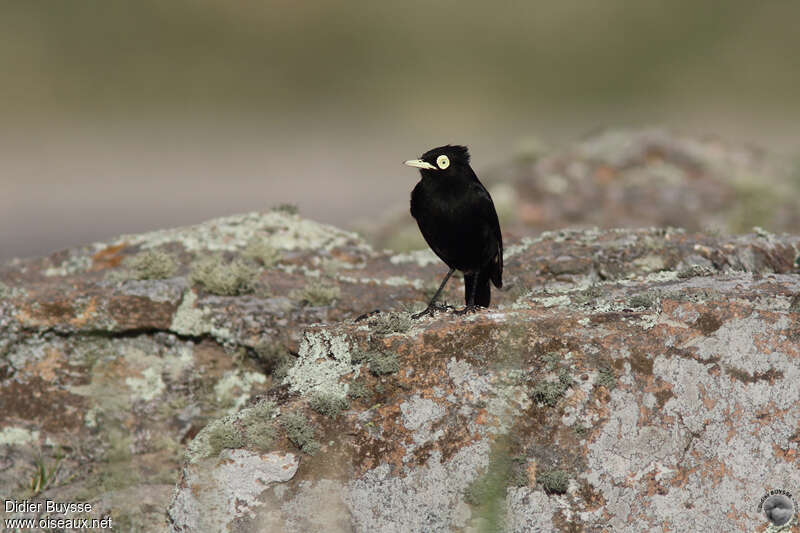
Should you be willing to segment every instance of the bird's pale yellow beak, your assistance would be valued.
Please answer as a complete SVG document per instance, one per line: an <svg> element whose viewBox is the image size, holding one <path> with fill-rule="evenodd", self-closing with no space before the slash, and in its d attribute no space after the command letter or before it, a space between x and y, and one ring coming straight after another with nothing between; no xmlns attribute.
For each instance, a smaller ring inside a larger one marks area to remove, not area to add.
<svg viewBox="0 0 800 533"><path fill-rule="evenodd" d="M408 166L413 167L424 169L435 169L437 168L433 165L420 159L413 160L408 160L403 163Z"/></svg>

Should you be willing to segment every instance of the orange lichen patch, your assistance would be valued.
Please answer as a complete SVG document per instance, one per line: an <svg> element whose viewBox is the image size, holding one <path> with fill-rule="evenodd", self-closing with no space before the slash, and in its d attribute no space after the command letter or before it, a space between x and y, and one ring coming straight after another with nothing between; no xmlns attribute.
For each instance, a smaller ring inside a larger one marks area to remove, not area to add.
<svg viewBox="0 0 800 533"><path fill-rule="evenodd" d="M644 483L645 492L651 497L657 495L665 495L669 492L669 488L656 478L660 472L657 467L653 467L650 472L645 475L642 480Z"/></svg>
<svg viewBox="0 0 800 533"><path fill-rule="evenodd" d="M72 306L62 302L41 302L37 305L33 305L26 307L20 307L15 317L24 327L48 327L53 324L58 324L68 322L73 316L73 311Z"/></svg>
<svg viewBox="0 0 800 533"><path fill-rule="evenodd" d="M93 297L82 307L81 306L80 313L69 321L69 324L75 327L82 327L94 317L97 309L97 299Z"/></svg>
<svg viewBox="0 0 800 533"><path fill-rule="evenodd" d="M716 487L718 485L727 477L731 475L730 470L726 468L724 463L715 458L707 461L705 466L703 475L705 480L711 479L712 483L712 486Z"/></svg>
<svg viewBox="0 0 800 533"><path fill-rule="evenodd" d="M776 457L785 462L796 463L800 463L800 456L797 449L785 449L781 448L777 443L773 443L773 451Z"/></svg>
<svg viewBox="0 0 800 533"><path fill-rule="evenodd" d="M357 264L361 263L364 259L363 257L352 253L348 253L347 251L338 249L333 249L330 253L331 257L336 260L350 264Z"/></svg>
<svg viewBox="0 0 800 533"><path fill-rule="evenodd" d="M528 485L533 488L536 484L537 478L537 462L535 458L532 458L525 469L528 481Z"/></svg>
<svg viewBox="0 0 800 533"><path fill-rule="evenodd" d="M740 526L741 529L737 528L738 530L743 531L747 530L746 525L749 521L750 517L747 512L743 511L742 508L738 509L731 504L730 508L726 514L726 516L730 521L730 525L736 524Z"/></svg>
<svg viewBox="0 0 800 533"><path fill-rule="evenodd" d="M582 479L578 481L580 485L577 491L584 503L584 506L587 511L592 512L602 508L606 505L606 501L602 493L594 489L591 484ZM607 510L603 510L606 521L611 518Z"/></svg>
<svg viewBox="0 0 800 533"><path fill-rule="evenodd" d="M706 390L706 389L702 384L698 384L698 388L701 401L706 409L710 411L715 407L719 400L713 398Z"/></svg>
<svg viewBox="0 0 800 533"><path fill-rule="evenodd" d="M477 416L475 418L474 422L479 425L486 425L488 422L488 411L485 409L480 409L478 412Z"/></svg>
<svg viewBox="0 0 800 533"><path fill-rule="evenodd" d="M740 403L737 401L735 401L732 410L726 407L725 412L726 419L731 421L733 423L737 423L741 421L745 413Z"/></svg>
<svg viewBox="0 0 800 533"><path fill-rule="evenodd" d="M37 375L47 382L52 382L56 376L56 370L61 367L61 362L65 360L64 354L52 347L46 347L46 354L45 358L35 363L24 370L32 375Z"/></svg>
<svg viewBox="0 0 800 533"><path fill-rule="evenodd" d="M109 246L99 251L92 256L92 265L89 271L96 271L116 267L120 264L124 257L119 252L128 247L128 242L113 246Z"/></svg>
<svg viewBox="0 0 800 533"><path fill-rule="evenodd" d="M763 406L755 412L755 421L758 425L752 430L751 434L757 436L764 427L769 427L777 420L784 420L792 408L784 409L780 409L775 405L774 401L770 400L767 405Z"/></svg>
<svg viewBox="0 0 800 533"><path fill-rule="evenodd" d="M660 411L667 402L672 398L674 398L673 385L659 377L649 377L646 386L644 387L644 391L652 394L656 397L657 405L656 410Z"/></svg>
<svg viewBox="0 0 800 533"><path fill-rule="evenodd" d="M472 444L482 438L478 435L470 434L466 420L463 423L444 426L442 428L445 432L443 436L436 440L433 448L441 451L443 461L448 461L458 452L463 448Z"/></svg>
<svg viewBox="0 0 800 533"><path fill-rule="evenodd" d="M573 393L566 401L566 405L573 407L575 407L581 404L585 401L587 395L582 389L578 388L574 388Z"/></svg>
<svg viewBox="0 0 800 533"><path fill-rule="evenodd" d="M688 482L691 475L699 473L704 476L708 469L707 465L701 465L699 460L700 458L698 453L693 449L690 453L695 459L694 465L697 465L689 468L678 468L674 477L668 483L673 487L683 488Z"/></svg>

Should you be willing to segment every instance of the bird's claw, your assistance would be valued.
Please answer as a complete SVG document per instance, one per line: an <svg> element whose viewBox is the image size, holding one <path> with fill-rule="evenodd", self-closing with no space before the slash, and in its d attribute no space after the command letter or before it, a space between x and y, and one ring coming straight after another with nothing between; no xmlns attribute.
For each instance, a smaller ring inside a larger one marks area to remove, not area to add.
<svg viewBox="0 0 800 533"><path fill-rule="evenodd" d="M443 312L455 309L449 305L445 305L433 304L428 306L425 310L411 316L411 318L415 320L420 318L424 316L429 316L433 317L436 312Z"/></svg>
<svg viewBox="0 0 800 533"><path fill-rule="evenodd" d="M483 307L478 305L468 305L463 309L454 311L454 314L460 315L464 315L473 313L477 312L482 309L483 309Z"/></svg>

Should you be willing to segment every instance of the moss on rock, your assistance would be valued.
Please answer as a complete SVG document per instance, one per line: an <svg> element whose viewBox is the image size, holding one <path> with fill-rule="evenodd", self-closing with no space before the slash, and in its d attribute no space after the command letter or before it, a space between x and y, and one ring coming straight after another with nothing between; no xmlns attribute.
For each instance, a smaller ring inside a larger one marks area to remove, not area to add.
<svg viewBox="0 0 800 533"><path fill-rule="evenodd" d="M281 417L281 424L285 430L289 440L304 452L310 455L314 455L321 447L320 443L314 439L315 433L314 427L311 423L302 413L296 412L291 412Z"/></svg>
<svg viewBox="0 0 800 533"><path fill-rule="evenodd" d="M225 262L221 256L213 256L199 260L195 265L190 276L192 283L211 293L226 296L234 296L254 292L256 279L258 274L256 269L239 260Z"/></svg>
<svg viewBox="0 0 800 533"><path fill-rule="evenodd" d="M317 393L311 399L309 403L310 407L315 411L323 415L331 418L335 418L340 414L342 410L347 409L349 405L346 399L333 394Z"/></svg>
<svg viewBox="0 0 800 533"><path fill-rule="evenodd" d="M319 307L326 306L331 304L340 297L341 292L338 286L316 281L307 284L304 288L291 291L290 298L304 306Z"/></svg>

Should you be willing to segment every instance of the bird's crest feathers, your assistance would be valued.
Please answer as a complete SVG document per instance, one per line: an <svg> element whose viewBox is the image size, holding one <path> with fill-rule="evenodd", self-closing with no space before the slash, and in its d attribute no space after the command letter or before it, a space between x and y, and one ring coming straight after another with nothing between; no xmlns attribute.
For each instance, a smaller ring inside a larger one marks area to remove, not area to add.
<svg viewBox="0 0 800 533"><path fill-rule="evenodd" d="M450 160L458 162L462 164L468 164L470 160L470 155L467 147L460 145L447 145L434 148L422 155L421 159L427 161L435 161L439 155L447 155Z"/></svg>

